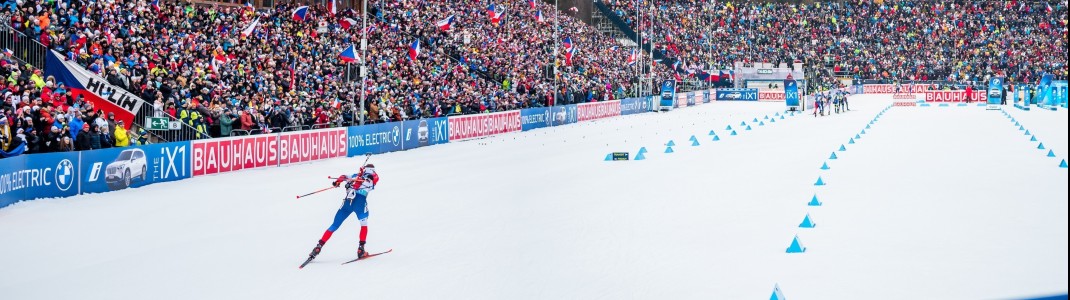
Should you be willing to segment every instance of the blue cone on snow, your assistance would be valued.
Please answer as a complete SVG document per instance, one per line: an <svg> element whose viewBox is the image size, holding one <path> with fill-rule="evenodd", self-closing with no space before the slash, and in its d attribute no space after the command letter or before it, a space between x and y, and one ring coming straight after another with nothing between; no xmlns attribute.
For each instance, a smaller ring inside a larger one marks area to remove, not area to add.
<svg viewBox="0 0 1070 300"><path fill-rule="evenodd" d="M785 119L783 115L782 116L781 114L780 119Z"/></svg>
<svg viewBox="0 0 1070 300"><path fill-rule="evenodd" d="M751 130L751 127L749 125L744 129L748 130Z"/></svg>
<svg viewBox="0 0 1070 300"><path fill-rule="evenodd" d="M752 122L759 122L757 118L754 118Z"/></svg>
<svg viewBox="0 0 1070 300"><path fill-rule="evenodd" d="M1031 136L1031 137L1030 141L1034 141L1034 142L1038 140L1036 139L1035 135Z"/></svg>
<svg viewBox="0 0 1070 300"><path fill-rule="evenodd" d="M612 152L611 154L607 154L604 160L605 161L611 161L614 159L612 159L613 157Z"/></svg>
<svg viewBox="0 0 1070 300"><path fill-rule="evenodd" d="M1050 151L1048 152L1047 157L1055 157L1055 155L1052 150L1048 150Z"/></svg>
<svg viewBox="0 0 1070 300"><path fill-rule="evenodd" d="M746 123L745 122L741 122L740 125L741 126L746 126Z"/></svg>
<svg viewBox="0 0 1070 300"><path fill-rule="evenodd" d="M732 130L732 128L729 124L728 126L726 126L725 130Z"/></svg>
<svg viewBox="0 0 1070 300"><path fill-rule="evenodd" d="M697 139L695 135L691 135L693 136L690 136L689 141L697 141Z"/></svg>
<svg viewBox="0 0 1070 300"><path fill-rule="evenodd" d="M855 134L857 135L853 138L856 139L860 139L861 138L859 134Z"/></svg>
<svg viewBox="0 0 1070 300"><path fill-rule="evenodd" d="M801 228L812 228L816 227L816 223L813 222L809 214L806 214L803 221L802 222L799 226Z"/></svg>
<svg viewBox="0 0 1070 300"><path fill-rule="evenodd" d="M768 115L766 115L762 118L766 120L770 119Z"/></svg>
<svg viewBox="0 0 1070 300"><path fill-rule="evenodd" d="M1060 164L1059 167L1062 168L1067 168L1067 163L1065 159L1063 159Z"/></svg>
<svg viewBox="0 0 1070 300"><path fill-rule="evenodd" d="M793 239L790 246L788 247L786 252L789 253L801 253L805 252L806 248L801 245L801 243L796 235Z"/></svg>
<svg viewBox="0 0 1070 300"><path fill-rule="evenodd" d="M674 152L671 146L667 147L664 153L672 153Z"/></svg>
<svg viewBox="0 0 1070 300"><path fill-rule="evenodd" d="M764 121L760 121L759 124L759 126L764 126Z"/></svg>
<svg viewBox="0 0 1070 300"><path fill-rule="evenodd" d="M830 155L829 159L832 160L838 159L838 158L835 152L834 152Z"/></svg>
<svg viewBox="0 0 1070 300"><path fill-rule="evenodd" d="M719 136L717 136L715 135L712 140L714 141L718 141L720 140Z"/></svg>
<svg viewBox="0 0 1070 300"><path fill-rule="evenodd" d="M844 145L842 143L840 147L838 150L839 151L846 151L846 149Z"/></svg>
<svg viewBox="0 0 1070 300"><path fill-rule="evenodd" d="M648 151L645 147L641 147L638 152L638 153L642 154L643 153L647 153Z"/></svg>
<svg viewBox="0 0 1070 300"><path fill-rule="evenodd" d="M867 131L863 130L859 133L861 134L865 134L866 132Z"/></svg>
<svg viewBox="0 0 1070 300"><path fill-rule="evenodd" d="M775 118L771 118L770 121L772 123L776 122L776 119Z"/></svg>
<svg viewBox="0 0 1070 300"><path fill-rule="evenodd" d="M780 116L779 112L775 113L774 117L775 116Z"/></svg>
<svg viewBox="0 0 1070 300"><path fill-rule="evenodd" d="M828 170L831 168L826 164L828 163L823 163L823 165L819 168L822 170Z"/></svg>
<svg viewBox="0 0 1070 300"><path fill-rule="evenodd" d="M778 284L775 284L774 289L770 298L768 299L773 300L786 300L786 299L780 289Z"/></svg>
<svg viewBox="0 0 1070 300"><path fill-rule="evenodd" d="M820 176L819 177L815 183L814 185L817 186L822 186L826 185L826 184Z"/></svg>
<svg viewBox="0 0 1070 300"><path fill-rule="evenodd" d="M730 135L734 136L737 135L736 131L732 130L734 131L731 131Z"/></svg>
<svg viewBox="0 0 1070 300"><path fill-rule="evenodd" d="M693 140L691 146L698 146L700 145L698 141L699 140Z"/></svg>
<svg viewBox="0 0 1070 300"><path fill-rule="evenodd" d="M855 142L853 138L851 138L848 143L849 144L855 144Z"/></svg>
<svg viewBox="0 0 1070 300"><path fill-rule="evenodd" d="M1038 147L1037 148L1037 149L1044 150L1045 148L1043 144L1044 143L1039 143Z"/></svg>
<svg viewBox="0 0 1070 300"><path fill-rule="evenodd" d="M809 206L822 206L822 202L819 201L817 195L816 197L816 193L812 198L807 204Z"/></svg>
<svg viewBox="0 0 1070 300"><path fill-rule="evenodd" d="M1016 120L1014 126L1020 126L1022 125L1018 122Z"/></svg>
<svg viewBox="0 0 1070 300"><path fill-rule="evenodd" d="M1019 130L1021 131L1025 130L1024 126L1019 125Z"/></svg>
<svg viewBox="0 0 1070 300"><path fill-rule="evenodd" d="M710 130L708 134L709 135L715 135L717 134L713 131L715 130Z"/></svg>
<svg viewBox="0 0 1070 300"><path fill-rule="evenodd" d="M634 158L634 160L645 160L645 156L643 152L639 152Z"/></svg>
<svg viewBox="0 0 1070 300"><path fill-rule="evenodd" d="M670 140L666 145L670 147L677 145L674 142L674 141Z"/></svg>
<svg viewBox="0 0 1070 300"><path fill-rule="evenodd" d="M871 129L871 127L872 126L868 125L864 128L867 129Z"/></svg>
<svg viewBox="0 0 1070 300"><path fill-rule="evenodd" d="M1025 130L1024 136L1025 135L1031 135L1030 131L1029 130Z"/></svg>

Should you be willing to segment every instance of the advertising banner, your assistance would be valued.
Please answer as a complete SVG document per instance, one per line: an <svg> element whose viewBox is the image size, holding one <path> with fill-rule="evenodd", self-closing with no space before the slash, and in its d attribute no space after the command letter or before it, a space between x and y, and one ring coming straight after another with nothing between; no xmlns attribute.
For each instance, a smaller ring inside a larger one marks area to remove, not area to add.
<svg viewBox="0 0 1070 300"><path fill-rule="evenodd" d="M926 102L966 102L966 91L928 91L924 93ZM970 101L975 102L986 102L986 90L975 90L969 98Z"/></svg>
<svg viewBox="0 0 1070 300"><path fill-rule="evenodd" d="M675 106L674 102L676 99L676 94L675 90L676 84L675 80L664 80L661 86L661 96L659 102L659 107L666 107L671 108Z"/></svg>
<svg viewBox="0 0 1070 300"><path fill-rule="evenodd" d="M674 103L676 108L685 107L687 106L687 93L676 93L677 97L675 102Z"/></svg>
<svg viewBox="0 0 1070 300"><path fill-rule="evenodd" d="M785 92L767 92L763 91L758 93L758 101L769 102L774 102L785 101Z"/></svg>
<svg viewBox="0 0 1070 300"><path fill-rule="evenodd" d="M452 116L448 118L449 141L457 141L467 139L483 137L498 134L512 132L521 131L520 115L520 111L508 111L495 113L457 116Z"/></svg>
<svg viewBox="0 0 1070 300"><path fill-rule="evenodd" d="M863 93L868 94L884 94L907 93L923 93L930 90L931 84L903 84L899 87L898 92L895 84L865 84L863 87Z"/></svg>
<svg viewBox="0 0 1070 300"><path fill-rule="evenodd" d="M714 100L713 99L711 96L711 90L705 90L701 92L702 94L701 102L704 103L709 103Z"/></svg>
<svg viewBox="0 0 1070 300"><path fill-rule="evenodd" d="M621 116L621 108L619 100L608 101L577 104L577 120L581 122L586 121L617 116Z"/></svg>
<svg viewBox="0 0 1070 300"><path fill-rule="evenodd" d="M95 110L102 110L106 113L114 113L117 121L123 121L128 130L135 121L135 116L143 104L143 100L119 87L113 86L100 77L77 65L76 62L63 59L60 55L53 51L49 51L46 55L45 76L54 76L57 82L63 83L71 91L72 97L82 96L88 102L92 104Z"/></svg>
<svg viewBox="0 0 1070 300"><path fill-rule="evenodd" d="M997 106L1001 104L1003 87L1003 79L999 77L994 77L990 79L988 88L987 99L989 106Z"/></svg>
<svg viewBox="0 0 1070 300"><path fill-rule="evenodd" d="M696 105L696 101L695 96L696 96L696 92L690 92L686 94L686 105L689 106L694 106Z"/></svg>
<svg viewBox="0 0 1070 300"><path fill-rule="evenodd" d="M32 156L22 155L1 160L0 170L0 208L21 199L29 199L72 196L79 194L77 169L79 158L79 152L62 152L60 153L49 153L31 154Z"/></svg>
<svg viewBox="0 0 1070 300"><path fill-rule="evenodd" d="M176 143L152 144L143 146L83 151L79 166L81 187L81 193L100 193L164 182L185 179L191 177L190 160L190 142L177 142Z"/></svg>
<svg viewBox="0 0 1070 300"><path fill-rule="evenodd" d="M448 119L444 117L434 118L404 121L402 125L403 134L402 145L402 150L406 150L421 147L433 145L444 144L448 142Z"/></svg>
<svg viewBox="0 0 1070 300"><path fill-rule="evenodd" d="M261 167L282 165L338 157L343 157L347 155L347 128L331 128L327 129L293 132L287 132L276 134L247 136L223 139L199 140L193 141L191 159L192 176L199 176Z"/></svg>
<svg viewBox="0 0 1070 300"><path fill-rule="evenodd" d="M790 74L784 83L784 99L786 106L791 107L800 107L800 94L798 83L796 80L792 79Z"/></svg>
<svg viewBox="0 0 1070 300"><path fill-rule="evenodd" d="M715 90L714 95L714 101L757 101L759 93L757 89L745 88L747 89L739 89L734 88L730 89L719 89Z"/></svg>
<svg viewBox="0 0 1070 300"><path fill-rule="evenodd" d="M348 156L356 156L368 153L376 154L403 150L402 122L388 122L390 123L368 124L360 126L352 126L347 128L347 149Z"/></svg>
<svg viewBox="0 0 1070 300"><path fill-rule="evenodd" d="M571 104L569 105L564 105L551 107L550 110L551 114L550 115L552 126L558 126L576 123L579 121L578 116L579 105Z"/></svg>
<svg viewBox="0 0 1070 300"><path fill-rule="evenodd" d="M629 98L620 100L621 108L621 115L627 115L641 113L650 111L653 101L653 97L644 97L640 98Z"/></svg>
<svg viewBox="0 0 1070 300"><path fill-rule="evenodd" d="M532 108L520 110L521 116L521 130L526 131L550 126L550 109L545 107L541 108Z"/></svg>

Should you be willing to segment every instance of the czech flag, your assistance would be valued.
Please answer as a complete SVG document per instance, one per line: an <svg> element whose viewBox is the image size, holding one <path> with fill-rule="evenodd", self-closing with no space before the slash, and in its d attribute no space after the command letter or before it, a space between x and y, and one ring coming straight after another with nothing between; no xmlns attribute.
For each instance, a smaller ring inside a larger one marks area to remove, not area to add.
<svg viewBox="0 0 1070 300"><path fill-rule="evenodd" d="M576 50L576 47L570 47L565 50L566 65L572 66L572 60Z"/></svg>
<svg viewBox="0 0 1070 300"><path fill-rule="evenodd" d="M336 0L331 0L326 4L328 5L328 9L331 15L333 15L337 13L337 7Z"/></svg>
<svg viewBox="0 0 1070 300"><path fill-rule="evenodd" d="M1049 13L1053 12L1053 8L1049 5L1051 4L1045 3L1046 7L1046 11Z"/></svg>
<svg viewBox="0 0 1070 300"><path fill-rule="evenodd" d="M528 2L531 8L534 9L536 8L536 4L535 0L528 0Z"/></svg>
<svg viewBox="0 0 1070 300"><path fill-rule="evenodd" d="M535 21L538 23L542 23L544 22L544 18L542 13L541 11L537 11L535 15Z"/></svg>
<svg viewBox="0 0 1070 300"><path fill-rule="evenodd" d="M353 26L356 25L356 21L350 18L342 18L339 24L343 29L347 30Z"/></svg>
<svg viewBox="0 0 1070 300"><path fill-rule="evenodd" d="M493 24L500 25L501 21L502 21L502 17L505 13L505 8L501 6L495 7L495 11L491 12L491 21Z"/></svg>
<svg viewBox="0 0 1070 300"><path fill-rule="evenodd" d="M637 58L637 54L635 49L632 49L630 54L627 59L627 65L634 65L636 62Z"/></svg>
<svg viewBox="0 0 1070 300"><path fill-rule="evenodd" d="M246 28L242 30L241 35L242 39L252 34L256 28L259 24L259 18L257 18Z"/></svg>
<svg viewBox="0 0 1070 300"><path fill-rule="evenodd" d="M303 21L307 20L308 16L309 8L308 6L301 6L297 8L292 12L292 19L296 21Z"/></svg>
<svg viewBox="0 0 1070 300"><path fill-rule="evenodd" d="M246 2L244 6L245 10L246 9L251 11L256 9L255 8L252 4L251 2Z"/></svg>
<svg viewBox="0 0 1070 300"><path fill-rule="evenodd" d="M419 40L415 40L410 46L408 53L410 60L416 60L418 56L420 53L420 49Z"/></svg>
<svg viewBox="0 0 1070 300"><path fill-rule="evenodd" d="M443 19L436 22L436 26L440 28L441 30L445 31L449 31L453 22L454 18L454 15L451 15Z"/></svg>
<svg viewBox="0 0 1070 300"><path fill-rule="evenodd" d="M160 11L159 0L152 0L150 3L150 5L154 10L159 11ZM1050 11L1050 6L1049 8L1049 13Z"/></svg>
<svg viewBox="0 0 1070 300"><path fill-rule="evenodd" d="M359 60L356 51L355 46L351 44L350 46L345 49L339 54L339 58L344 62L347 63L354 62Z"/></svg>
<svg viewBox="0 0 1070 300"><path fill-rule="evenodd" d="M487 9L487 14L488 18L493 19L495 12L495 6L494 4L490 4Z"/></svg>
<svg viewBox="0 0 1070 300"><path fill-rule="evenodd" d="M564 47L566 51L571 51L569 50L573 47L572 42L570 37L567 37L563 39L563 47Z"/></svg>

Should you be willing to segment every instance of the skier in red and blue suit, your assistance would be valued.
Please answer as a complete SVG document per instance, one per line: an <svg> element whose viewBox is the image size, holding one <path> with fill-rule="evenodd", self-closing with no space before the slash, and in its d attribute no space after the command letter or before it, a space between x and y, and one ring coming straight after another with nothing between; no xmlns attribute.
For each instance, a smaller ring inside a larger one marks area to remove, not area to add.
<svg viewBox="0 0 1070 300"><path fill-rule="evenodd" d="M369 214L367 203L367 198L370 191L374 189L379 179L378 175L373 164L368 164L361 168L360 172L347 177L344 173L333 182L334 187L343 186L346 188L346 194L342 205L336 213L333 222L330 226L323 234L317 245L310 254L310 260L315 258L320 252L323 245L329 240L332 235L349 215L355 213L361 224L359 239L358 258L364 257L367 253L364 248L368 231L367 222Z"/></svg>

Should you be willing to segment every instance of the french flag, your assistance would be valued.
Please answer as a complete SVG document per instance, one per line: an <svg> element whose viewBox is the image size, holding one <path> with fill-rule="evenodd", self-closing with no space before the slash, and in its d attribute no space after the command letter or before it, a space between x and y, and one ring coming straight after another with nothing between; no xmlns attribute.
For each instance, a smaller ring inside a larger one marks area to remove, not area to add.
<svg viewBox="0 0 1070 300"><path fill-rule="evenodd" d="M450 15L444 19L437 21L436 24L437 27L444 31L449 31L453 22L455 17L454 15Z"/></svg>
<svg viewBox="0 0 1070 300"><path fill-rule="evenodd" d="M352 27L358 23L354 20L346 17L347 18L342 18L339 24L343 29L347 30Z"/></svg>
<svg viewBox="0 0 1070 300"><path fill-rule="evenodd" d="M339 54L339 57L343 62L348 63L358 61L358 57L356 51L355 46L351 44L351 45L344 50Z"/></svg>
<svg viewBox="0 0 1070 300"><path fill-rule="evenodd" d="M308 16L308 11L309 7L307 6L300 6L293 11L291 15L292 15L292 19L296 21L303 21L307 20Z"/></svg>
<svg viewBox="0 0 1070 300"><path fill-rule="evenodd" d="M535 15L535 21L538 23L542 23L544 22L544 18L542 13L541 10L539 11L537 11Z"/></svg>
<svg viewBox="0 0 1070 300"><path fill-rule="evenodd" d="M418 56L420 53L420 49L419 40L415 40L410 46L408 53L410 60L416 60Z"/></svg>

